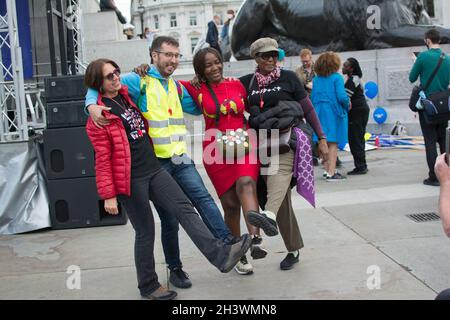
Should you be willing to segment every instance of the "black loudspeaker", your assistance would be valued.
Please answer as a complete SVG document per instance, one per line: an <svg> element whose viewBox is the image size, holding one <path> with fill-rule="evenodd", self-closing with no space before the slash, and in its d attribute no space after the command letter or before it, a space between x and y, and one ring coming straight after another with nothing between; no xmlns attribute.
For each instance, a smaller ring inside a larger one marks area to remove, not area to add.
<svg viewBox="0 0 450 320"><path fill-rule="evenodd" d="M47 103L46 107L47 121L47 129L54 128L83 126L85 126L88 116L84 111L84 100L78 100L80 101L75 101L53 102Z"/></svg>
<svg viewBox="0 0 450 320"><path fill-rule="evenodd" d="M95 161L93 148L88 138L84 127L74 127L72 128L65 128L44 130L44 155L47 177L48 180L88 177L95 177Z"/></svg>
<svg viewBox="0 0 450 320"><path fill-rule="evenodd" d="M49 77L44 79L45 95L45 99L47 103L50 102L77 100L84 100L87 90L84 85L84 75L70 75L68 76L63 76Z"/></svg>
<svg viewBox="0 0 450 320"><path fill-rule="evenodd" d="M116 225L122 225L127 223L127 217L124 208L119 204L119 215L110 215L104 209L104 201L99 199L96 184L95 177L84 178L53 180L48 181L49 208L51 221L53 229L61 229Z"/></svg>

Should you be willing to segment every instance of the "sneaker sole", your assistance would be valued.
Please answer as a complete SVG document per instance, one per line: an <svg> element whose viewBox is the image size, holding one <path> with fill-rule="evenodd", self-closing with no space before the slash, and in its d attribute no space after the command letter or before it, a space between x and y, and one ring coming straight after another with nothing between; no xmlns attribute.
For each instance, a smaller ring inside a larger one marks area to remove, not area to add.
<svg viewBox="0 0 450 320"><path fill-rule="evenodd" d="M237 273L240 275L251 275L253 274L253 270L251 271L240 271L235 267L234 269L236 272Z"/></svg>
<svg viewBox="0 0 450 320"><path fill-rule="evenodd" d="M348 179L326 179L326 182L338 182L345 181Z"/></svg>
<svg viewBox="0 0 450 320"><path fill-rule="evenodd" d="M175 287L181 289L187 289L192 287L192 283L184 285L180 285L176 284L173 282L169 280L170 283Z"/></svg>
<svg viewBox="0 0 450 320"><path fill-rule="evenodd" d="M268 253L267 252L267 251L260 249L256 250L251 248L251 254L250 252L251 257L255 260L262 259L266 257Z"/></svg>
<svg viewBox="0 0 450 320"><path fill-rule="evenodd" d="M300 261L298 260L296 261L291 265L287 267L284 267L280 266L280 270L286 271L287 270L291 270L295 265L296 264Z"/></svg>
<svg viewBox="0 0 450 320"><path fill-rule="evenodd" d="M263 230L267 236L274 236L278 235L278 231L277 227L268 222L266 218L260 214L251 212L248 215L248 222L252 225L259 228L263 229Z"/></svg>

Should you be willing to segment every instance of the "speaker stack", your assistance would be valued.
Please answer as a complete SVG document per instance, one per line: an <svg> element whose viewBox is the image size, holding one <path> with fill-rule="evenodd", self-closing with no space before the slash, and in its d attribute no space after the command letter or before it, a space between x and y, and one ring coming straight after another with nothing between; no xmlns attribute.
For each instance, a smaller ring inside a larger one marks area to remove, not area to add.
<svg viewBox="0 0 450 320"><path fill-rule="evenodd" d="M119 205L119 214L113 216L104 211L104 201L99 198L96 185L95 174L95 163L94 152L85 130L87 116L84 112L84 100L86 92L83 82L84 75L50 77L45 79L45 96L47 115L47 128L44 132L44 155L48 189L50 217L53 229L62 229L125 224L128 220L124 209Z"/></svg>

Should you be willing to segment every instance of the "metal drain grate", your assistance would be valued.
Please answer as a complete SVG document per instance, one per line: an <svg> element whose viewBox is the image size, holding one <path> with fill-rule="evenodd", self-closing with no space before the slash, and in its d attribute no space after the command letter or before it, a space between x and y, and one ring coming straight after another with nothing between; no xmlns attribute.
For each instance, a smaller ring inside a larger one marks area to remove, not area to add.
<svg viewBox="0 0 450 320"><path fill-rule="evenodd" d="M424 222L435 221L440 220L440 216L434 212L430 212L428 213L410 214L405 216L418 223Z"/></svg>

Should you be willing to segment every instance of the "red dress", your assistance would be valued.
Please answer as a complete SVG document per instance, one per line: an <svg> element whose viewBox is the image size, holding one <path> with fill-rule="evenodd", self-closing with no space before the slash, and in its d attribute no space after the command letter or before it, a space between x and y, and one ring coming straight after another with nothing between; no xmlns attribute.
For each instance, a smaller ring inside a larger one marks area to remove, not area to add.
<svg viewBox="0 0 450 320"><path fill-rule="evenodd" d="M213 184L219 197L232 187L239 178L245 176L250 176L256 183L259 171L259 166L256 149L256 140L255 135L250 134L250 142L251 148L249 153L245 157L231 163L223 160L219 161L213 159L224 159L219 157L215 158L215 152L212 143L216 143L215 130L209 129L217 129L222 132L244 128L244 120L245 102L247 94L245 89L239 80L225 80L217 85L211 84L220 104L220 117L217 128L215 119L216 111L216 105L206 85L204 83L199 90L193 87L189 82L181 81L204 115L206 130L205 137L203 141L203 162L205 169Z"/></svg>

